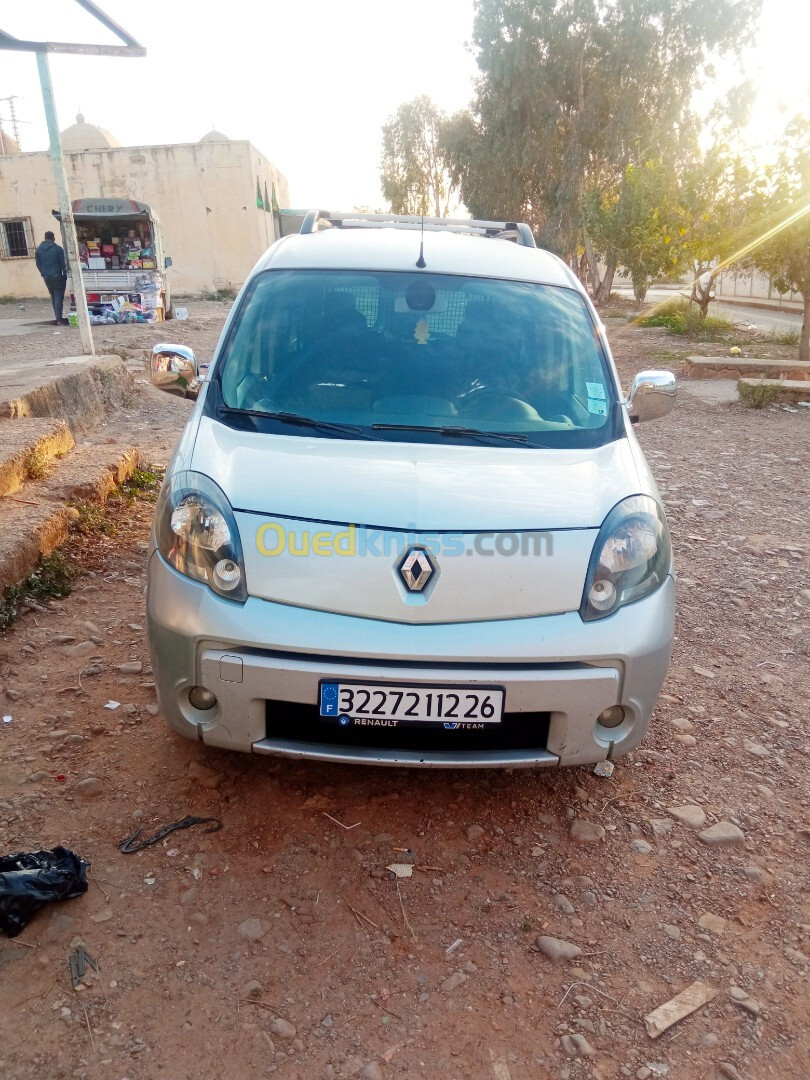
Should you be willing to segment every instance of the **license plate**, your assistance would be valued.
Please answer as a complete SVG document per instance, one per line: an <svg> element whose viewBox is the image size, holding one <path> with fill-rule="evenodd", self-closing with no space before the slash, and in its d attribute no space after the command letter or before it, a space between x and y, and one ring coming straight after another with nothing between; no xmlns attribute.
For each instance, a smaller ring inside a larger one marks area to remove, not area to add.
<svg viewBox="0 0 810 1080"><path fill-rule="evenodd" d="M496 687L482 686L470 687L373 684L338 682L321 682L320 687L319 711L322 719L344 726L408 726L441 725L447 730L477 728L502 722L505 690Z"/></svg>

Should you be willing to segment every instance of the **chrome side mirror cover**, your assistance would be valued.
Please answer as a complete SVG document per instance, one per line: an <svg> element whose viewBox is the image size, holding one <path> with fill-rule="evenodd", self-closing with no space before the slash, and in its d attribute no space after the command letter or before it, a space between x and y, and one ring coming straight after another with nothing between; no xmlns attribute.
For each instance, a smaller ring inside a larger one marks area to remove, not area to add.
<svg viewBox="0 0 810 1080"><path fill-rule="evenodd" d="M153 347L150 365L151 383L160 389L184 397L197 398L200 386L200 369L193 350L183 345L167 343L160 343Z"/></svg>
<svg viewBox="0 0 810 1080"><path fill-rule="evenodd" d="M648 370L637 373L634 377L625 403L631 422L638 423L660 418L669 414L675 405L677 388L675 376L671 372L660 370Z"/></svg>

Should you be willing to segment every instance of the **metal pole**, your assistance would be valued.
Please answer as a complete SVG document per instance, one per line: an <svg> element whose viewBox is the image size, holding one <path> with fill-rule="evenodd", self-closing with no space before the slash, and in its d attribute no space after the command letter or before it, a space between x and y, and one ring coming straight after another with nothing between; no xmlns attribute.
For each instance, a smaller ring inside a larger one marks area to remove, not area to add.
<svg viewBox="0 0 810 1080"><path fill-rule="evenodd" d="M78 251L78 243L63 158L56 110L47 54L38 51L36 56L50 143L50 150L65 242L67 259L75 301L83 354L94 355L94 345Z"/></svg>

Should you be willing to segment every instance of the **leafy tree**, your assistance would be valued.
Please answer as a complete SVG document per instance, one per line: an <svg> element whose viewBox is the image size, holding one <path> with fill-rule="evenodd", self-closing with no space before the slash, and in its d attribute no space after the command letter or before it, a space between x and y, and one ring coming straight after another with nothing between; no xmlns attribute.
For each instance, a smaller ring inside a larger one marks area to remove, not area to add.
<svg viewBox="0 0 810 1080"><path fill-rule="evenodd" d="M683 173L680 184L681 256L684 266L689 268L692 278L690 300L698 306L701 318L705 318L714 295L716 277L741 254L750 238L751 226L751 200L757 187L757 180L746 164L738 157L732 156L726 146L718 145L694 161Z"/></svg>
<svg viewBox="0 0 810 1080"><path fill-rule="evenodd" d="M609 250L614 264L623 269L630 275L636 299L642 304L651 283L664 275L675 275L679 272L682 258L682 240L685 230L681 222L677 183L672 166L659 160L649 160L639 165L628 165L616 193L605 197L595 188L590 192L585 205L585 235L593 239L601 250ZM593 257L593 251L587 253L590 261Z"/></svg>
<svg viewBox="0 0 810 1080"><path fill-rule="evenodd" d="M476 0L473 40L481 73L471 110L448 123L445 139L453 178L460 183L463 200L476 216L523 218L532 224L542 244L574 262L581 234L586 199L596 194L609 202L619 196L628 167L658 156L661 145L674 150L690 133L694 123L688 105L712 58L744 44L762 0L714 0L710 5L693 0ZM615 251L602 249L609 262L616 262Z"/></svg>
<svg viewBox="0 0 810 1080"><path fill-rule="evenodd" d="M787 128L776 164L766 174L767 188L762 197L764 214L760 220L757 241L747 259L750 264L772 277L774 285L780 293L796 290L803 298L803 323L800 336L799 360L810 361L810 117L796 117Z"/></svg>
<svg viewBox="0 0 810 1080"><path fill-rule="evenodd" d="M447 116L426 96L422 95L409 102L401 105L383 126L383 145L381 167L381 184L384 197L389 201L391 213L414 214L431 214L436 217L447 217L453 186L452 179L448 173L440 137Z"/></svg>

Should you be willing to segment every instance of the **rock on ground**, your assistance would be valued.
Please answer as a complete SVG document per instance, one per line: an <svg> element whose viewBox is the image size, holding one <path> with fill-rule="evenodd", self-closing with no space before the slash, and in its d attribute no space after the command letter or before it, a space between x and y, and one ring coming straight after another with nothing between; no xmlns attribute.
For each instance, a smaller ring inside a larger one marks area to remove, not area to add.
<svg viewBox="0 0 810 1080"><path fill-rule="evenodd" d="M706 820L706 815L704 810L700 806L694 805L685 805L669 808L667 812L683 824L696 831L704 827Z"/></svg>
<svg viewBox="0 0 810 1080"><path fill-rule="evenodd" d="M283 1018L277 1017L272 1020L269 1026L269 1031L271 1035L283 1041L291 1041L296 1037L297 1031L296 1027L291 1023Z"/></svg>
<svg viewBox="0 0 810 1080"><path fill-rule="evenodd" d="M270 928L269 924L257 918L249 918L241 923L237 929L237 933L242 937L251 941L259 941L267 934Z"/></svg>
<svg viewBox="0 0 810 1080"><path fill-rule="evenodd" d="M571 825L569 833L570 839L577 843L591 843L598 842L604 839L606 834L605 829L599 824L580 818L575 818Z"/></svg>
<svg viewBox="0 0 810 1080"><path fill-rule="evenodd" d="M745 843L745 836L741 829L731 822L721 821L698 833L699 839L708 846L721 848L742 847Z"/></svg>
<svg viewBox="0 0 810 1080"><path fill-rule="evenodd" d="M548 936L539 936L536 940L536 946L544 955L554 963L567 962L581 956L582 950L574 943Z"/></svg>

